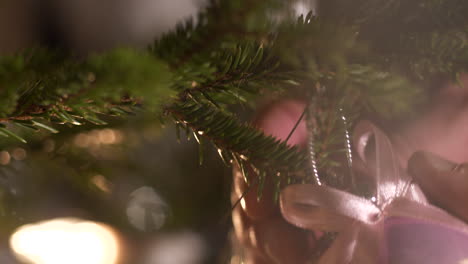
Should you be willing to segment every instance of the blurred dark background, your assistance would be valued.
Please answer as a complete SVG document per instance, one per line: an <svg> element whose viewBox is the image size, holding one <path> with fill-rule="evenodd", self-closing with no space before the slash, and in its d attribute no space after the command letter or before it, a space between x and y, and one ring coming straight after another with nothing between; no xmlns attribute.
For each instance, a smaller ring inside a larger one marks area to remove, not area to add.
<svg viewBox="0 0 468 264"><path fill-rule="evenodd" d="M125 257L122 263L162 264L207 263L226 263L229 258L228 236L230 228L230 171L219 159L211 146L204 147L204 164L199 164L199 148L194 139L188 140L184 137L178 141L174 127L161 128L158 120L153 120L137 115L128 121L110 120L116 127L107 129L87 125L72 129L61 127L59 136L51 137L43 134L35 135L29 140L30 144L0 148L0 184L6 194L2 196L6 206L1 228L0 263L7 264L18 263L8 249L8 237L13 229L21 225L61 217L73 217L106 223L116 229L123 242L122 246ZM144 47L185 19L196 14L206 3L202 0L41 0L5 0L0 2L0 55L9 54L39 46L62 49L80 55L103 51L120 46Z"/></svg>
<svg viewBox="0 0 468 264"><path fill-rule="evenodd" d="M32 46L38 43L53 47L69 48L78 53L102 50L121 45L143 46L149 43L162 33L167 31L174 27L176 23L195 14L205 4L205 0L104 0L100 1L88 0L45 0L41 1L29 0L3 0L0 4L0 52L5 53Z"/></svg>
<svg viewBox="0 0 468 264"><path fill-rule="evenodd" d="M235 262L231 257L236 248L231 243L230 195L231 171L220 160L215 148L207 143L201 151L193 136L181 132L182 137L178 138L176 129L170 125L165 126L156 118L137 113L125 120L108 118L109 128L99 127L88 124L76 127L60 126L60 134L52 136L46 133L27 134L29 144L16 144L0 139L0 199L4 205L0 210L0 264L19 264L8 245L10 237L15 229L23 225L56 218L71 217L104 223L112 227L121 239L122 257L119 263L154 264L242 263L239 258ZM0 55L10 54L38 46L69 51L79 56L123 46L143 48L184 20L194 15L206 5L207 0L1 0L0 4ZM306 13L314 6L310 0L299 0L293 7L297 15ZM203 163L198 162L202 151Z"/></svg>

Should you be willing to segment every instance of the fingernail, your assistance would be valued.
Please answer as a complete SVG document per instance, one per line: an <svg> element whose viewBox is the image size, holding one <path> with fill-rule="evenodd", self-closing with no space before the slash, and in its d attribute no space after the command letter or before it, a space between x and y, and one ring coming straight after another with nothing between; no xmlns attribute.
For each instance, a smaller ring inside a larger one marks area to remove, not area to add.
<svg viewBox="0 0 468 264"><path fill-rule="evenodd" d="M412 173L418 174L427 172L427 169L435 170L439 172L449 172L454 170L457 166L457 164L442 158L435 154L429 152L423 151L418 151L412 155L408 162L408 170Z"/></svg>

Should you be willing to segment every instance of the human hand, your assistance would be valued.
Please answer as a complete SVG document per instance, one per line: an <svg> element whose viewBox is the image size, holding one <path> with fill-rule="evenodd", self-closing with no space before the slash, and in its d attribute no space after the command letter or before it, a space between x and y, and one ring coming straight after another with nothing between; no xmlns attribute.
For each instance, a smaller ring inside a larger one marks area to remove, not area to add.
<svg viewBox="0 0 468 264"><path fill-rule="evenodd" d="M468 163L459 164L449 161L429 152L418 151L412 156L408 163L408 169L410 173L432 203L444 209L450 213L458 217L468 223Z"/></svg>
<svg viewBox="0 0 468 264"><path fill-rule="evenodd" d="M433 107L417 120L411 123L400 131L401 138L405 139L405 148L400 148L400 153L404 161L409 154L414 152L408 162L408 170L415 180L432 203L468 222L468 149L465 144L468 140L468 121L468 106L467 102L468 94L466 87L468 83L468 74L461 76L462 87L452 84L442 88L433 103Z"/></svg>
<svg viewBox="0 0 468 264"><path fill-rule="evenodd" d="M406 167L409 159L408 170L431 201L442 208L468 222L468 171L468 167L464 164L458 166L454 171L450 170L456 167L454 163L447 161L434 162L433 159L448 160L459 163L468 162L468 149L465 145L468 140L468 124L466 120L468 116L468 90L453 85L449 85L440 90L434 97L433 103L416 119L402 126L397 126L390 134L396 153L400 159L402 167ZM246 250L246 263L256 264L269 263L306 263L316 244L315 233L299 229L286 222L282 217L277 206L273 201L273 183L267 181L264 189L262 201L257 202L256 184L247 192L247 187L240 172L235 169L232 199L233 204L246 192L245 197L234 210L233 215L234 229L239 240ZM304 104L291 101L286 101L274 105L261 115L256 124L267 133L284 140L287 136L303 111ZM305 124L301 123L296 131L287 143L302 146L306 143L306 131ZM462 82L468 85L468 74L462 77ZM446 162L445 170L440 168L437 164ZM441 157L426 153L429 151Z"/></svg>
<svg viewBox="0 0 468 264"><path fill-rule="evenodd" d="M261 200L257 202L257 192L258 184L253 178L258 176L251 171L251 187L249 188L245 182L241 173L238 168L234 168L233 177L233 187L231 200L234 205L241 198L240 203L234 209L232 215L235 233L237 238L244 249L245 255L244 263L253 264L279 264L288 263L300 264L307 263L315 245L315 233L306 230L300 229L288 223L282 216L278 205L273 201L274 187L271 177L267 177L264 187ZM255 123L263 131L280 139L285 140L304 110L305 104L294 101L284 101L274 105L261 114ZM305 123L301 122L288 141L289 144L303 146L306 142L306 130Z"/></svg>

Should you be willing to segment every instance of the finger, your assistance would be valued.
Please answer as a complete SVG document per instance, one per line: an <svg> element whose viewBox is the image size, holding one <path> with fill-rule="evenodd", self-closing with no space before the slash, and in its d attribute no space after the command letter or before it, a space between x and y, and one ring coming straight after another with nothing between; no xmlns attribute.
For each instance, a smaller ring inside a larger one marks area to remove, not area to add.
<svg viewBox="0 0 468 264"><path fill-rule="evenodd" d="M261 113L260 117L256 119L255 124L265 133L276 137L285 141L289 137L288 143L292 145L299 144L305 144L306 140L306 128L304 120L298 121L304 110L305 104L295 101L290 100L277 103ZM247 168L250 179L251 186L247 185L242 174L238 168L234 168L234 191L237 197L237 200L243 198L240 203L248 217L257 220L264 219L274 214L279 214L277 203L274 202L275 185L271 175L267 176L265 182L260 183L258 177L251 168ZM261 199L258 199L259 187L262 183ZM291 135L291 132L295 126L296 128Z"/></svg>
<svg viewBox="0 0 468 264"><path fill-rule="evenodd" d="M310 253L315 245L315 239L313 233L293 226L280 217L278 217L264 221L253 223L253 235L255 238L258 249L271 259L271 263L282 264L290 263L303 264L307 262L310 258Z"/></svg>
<svg viewBox="0 0 468 264"><path fill-rule="evenodd" d="M285 221L280 214L278 205L274 200L275 185L271 176L266 177L261 193L261 200L258 196L260 183L258 177L251 168L247 168L250 186L245 182L244 177L239 168L233 168L233 189L231 199L233 204L239 201L233 213L233 222L236 235L245 249L246 256L246 263L258 264L267 263L303 263L308 251L314 246L315 241L313 233L296 228ZM292 101L276 104L262 113L255 123L261 129L267 134L272 135L280 139L285 140L290 136L288 143L292 145L297 144L304 144L306 140L306 129L303 120L297 127L294 133L290 135L304 109L304 104Z"/></svg>
<svg viewBox="0 0 468 264"><path fill-rule="evenodd" d="M468 221L468 164L464 164L458 165L452 162L446 160L432 153L419 151L413 154L408 163L408 169L429 199L439 206L451 213L461 218L465 221Z"/></svg>
<svg viewBox="0 0 468 264"><path fill-rule="evenodd" d="M266 177L265 181L263 184L261 199L258 195L259 181L254 178L258 177L251 168L247 168L251 178L250 181L250 186L246 183L243 176L238 167L233 167L234 187L232 205L239 201L239 205L250 219L257 221L268 218L279 213L278 207L274 201L274 185L271 177Z"/></svg>
<svg viewBox="0 0 468 264"><path fill-rule="evenodd" d="M264 133L275 137L282 140L286 140L290 136L287 144L303 146L307 143L307 131L304 119L300 122L294 131L294 133L290 135L291 132L300 118L305 108L305 104L301 102L289 100L278 103L264 111L255 122L256 126L261 129Z"/></svg>
<svg viewBox="0 0 468 264"><path fill-rule="evenodd" d="M240 207L237 207L233 209L232 214L232 219L233 227L237 240L244 246L251 246L252 244L248 235L247 231L251 226L251 222Z"/></svg>
<svg viewBox="0 0 468 264"><path fill-rule="evenodd" d="M254 264L271 263L285 264L290 263L300 264L305 263L308 258L308 254L315 245L315 239L314 234L295 227L291 225L287 222L279 215L267 219L263 221L251 221L245 214L241 207L237 207L233 210L232 217L234 230L238 240L243 246L245 255L244 260L248 263Z"/></svg>
<svg viewBox="0 0 468 264"><path fill-rule="evenodd" d="M304 263L308 253L315 245L315 234L295 227L285 221L279 211L278 205L273 202L272 186L269 191L264 192L264 197L258 202L256 190L248 191L240 205L235 207L232 216L233 223L236 236L244 247L249 256L247 259L256 264L264 263L263 260L267 260L267 263ZM238 199L238 195L233 191L231 199L233 203ZM235 177L239 179L238 182L244 182L241 175L235 172Z"/></svg>
<svg viewBox="0 0 468 264"><path fill-rule="evenodd" d="M271 261L266 259L262 256L257 254L253 251L249 251L251 252L246 253L244 257L243 258L243 264L271 264Z"/></svg>

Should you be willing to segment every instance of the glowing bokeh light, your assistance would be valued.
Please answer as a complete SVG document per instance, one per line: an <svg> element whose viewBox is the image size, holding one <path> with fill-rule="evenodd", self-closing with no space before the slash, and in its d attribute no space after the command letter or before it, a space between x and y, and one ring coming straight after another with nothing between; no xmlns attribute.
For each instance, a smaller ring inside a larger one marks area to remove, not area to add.
<svg viewBox="0 0 468 264"><path fill-rule="evenodd" d="M16 230L10 239L10 245L17 258L28 263L41 264L104 264L113 264L117 263L119 247L118 240L114 232L108 227L102 224L71 218L60 218L23 226Z"/></svg>
<svg viewBox="0 0 468 264"><path fill-rule="evenodd" d="M203 238L199 234L188 231L182 232L167 234L159 234L158 239L149 245L143 259L143 264L193 264L206 263L206 259L208 251L207 245Z"/></svg>
<svg viewBox="0 0 468 264"><path fill-rule="evenodd" d="M143 186L133 191L130 195L130 199L128 203L126 212L129 222L136 228L142 231L151 231L158 230L165 224L168 214L169 206L157 192L152 188L148 186Z"/></svg>
<svg viewBox="0 0 468 264"><path fill-rule="evenodd" d="M21 148L17 148L12 151L12 157L16 160L23 160L27 157L27 153L25 149Z"/></svg>
<svg viewBox="0 0 468 264"><path fill-rule="evenodd" d="M10 163L11 157L9 153L10 152L5 151L1 151L0 154L0 164L2 165L6 165Z"/></svg>

